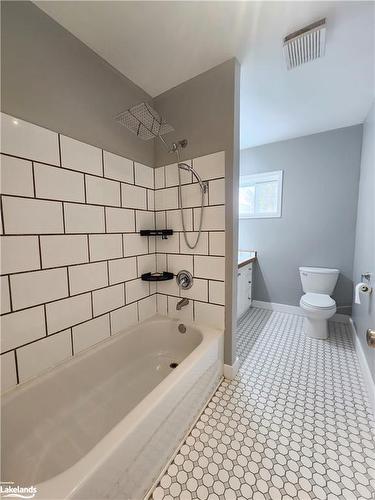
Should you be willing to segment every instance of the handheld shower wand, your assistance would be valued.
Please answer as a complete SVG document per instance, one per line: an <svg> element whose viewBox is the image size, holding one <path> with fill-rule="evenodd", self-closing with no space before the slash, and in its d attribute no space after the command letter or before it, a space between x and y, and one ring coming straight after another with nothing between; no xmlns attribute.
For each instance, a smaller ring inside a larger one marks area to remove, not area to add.
<svg viewBox="0 0 375 500"><path fill-rule="evenodd" d="M181 162L179 163L178 164L178 168L182 169L183 170L191 172L199 184L204 194L207 190L207 182L202 181L202 180L198 173L189 165L185 163Z"/></svg>

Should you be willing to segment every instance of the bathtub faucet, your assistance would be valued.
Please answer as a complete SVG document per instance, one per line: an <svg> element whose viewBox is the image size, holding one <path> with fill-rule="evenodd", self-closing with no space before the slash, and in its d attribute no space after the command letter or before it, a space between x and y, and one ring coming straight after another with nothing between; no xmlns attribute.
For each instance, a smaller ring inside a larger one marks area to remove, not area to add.
<svg viewBox="0 0 375 500"><path fill-rule="evenodd" d="M182 308L183 307L189 304L189 299L185 298L181 299L176 305L176 310L181 310Z"/></svg>

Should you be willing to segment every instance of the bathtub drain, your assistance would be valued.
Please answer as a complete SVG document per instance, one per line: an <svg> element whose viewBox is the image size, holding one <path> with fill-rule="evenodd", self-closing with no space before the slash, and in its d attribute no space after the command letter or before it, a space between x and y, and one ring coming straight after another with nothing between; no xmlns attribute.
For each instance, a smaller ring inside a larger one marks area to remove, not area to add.
<svg viewBox="0 0 375 500"><path fill-rule="evenodd" d="M177 367L178 365L178 363L174 362L172 362L169 366L173 369Z"/></svg>

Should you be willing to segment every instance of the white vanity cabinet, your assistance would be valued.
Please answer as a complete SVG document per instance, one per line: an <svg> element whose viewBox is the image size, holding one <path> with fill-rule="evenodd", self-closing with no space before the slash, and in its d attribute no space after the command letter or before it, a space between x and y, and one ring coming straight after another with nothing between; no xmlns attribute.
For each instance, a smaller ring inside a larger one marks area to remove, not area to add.
<svg viewBox="0 0 375 500"><path fill-rule="evenodd" d="M238 268L237 281L237 319L251 306L252 298L252 264L246 264Z"/></svg>

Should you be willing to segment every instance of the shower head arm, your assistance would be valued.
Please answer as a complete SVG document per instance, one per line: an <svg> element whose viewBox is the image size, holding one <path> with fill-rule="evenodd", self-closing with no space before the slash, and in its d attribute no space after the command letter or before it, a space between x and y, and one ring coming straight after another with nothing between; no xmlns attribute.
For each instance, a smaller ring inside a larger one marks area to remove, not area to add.
<svg viewBox="0 0 375 500"><path fill-rule="evenodd" d="M158 137L165 147L169 153L176 153L178 157L178 162L179 160L179 149L182 149L186 147L188 143L189 142L185 139L181 140L176 143L177 142L172 143L170 147L168 144L161 135L158 135Z"/></svg>

